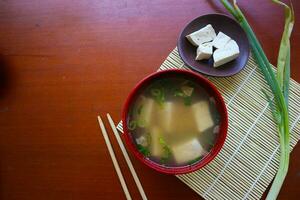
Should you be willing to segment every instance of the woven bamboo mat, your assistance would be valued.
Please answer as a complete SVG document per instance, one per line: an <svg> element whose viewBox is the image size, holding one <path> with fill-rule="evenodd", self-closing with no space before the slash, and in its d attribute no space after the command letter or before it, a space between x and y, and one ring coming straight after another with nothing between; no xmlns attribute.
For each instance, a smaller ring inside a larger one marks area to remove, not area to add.
<svg viewBox="0 0 300 200"><path fill-rule="evenodd" d="M280 151L276 126L274 121L268 104L264 95L261 91L263 89L271 94L262 74L259 69L254 59L250 57L246 67L239 73L231 77L220 78L210 77L206 77L213 82L222 94L226 103L229 115L229 126L227 139L222 150L213 161L203 168L195 172L189 174L176 176L205 199L260 199L263 193L274 177L278 168ZM291 79L290 92L290 105L289 109L291 133L291 147L295 146L299 139L300 133L300 125L299 121L300 115L300 85ZM178 54L177 48L175 48L163 63L159 69L162 70L176 68L180 68L190 70L184 64ZM122 132L122 125L120 122L117 129Z"/></svg>

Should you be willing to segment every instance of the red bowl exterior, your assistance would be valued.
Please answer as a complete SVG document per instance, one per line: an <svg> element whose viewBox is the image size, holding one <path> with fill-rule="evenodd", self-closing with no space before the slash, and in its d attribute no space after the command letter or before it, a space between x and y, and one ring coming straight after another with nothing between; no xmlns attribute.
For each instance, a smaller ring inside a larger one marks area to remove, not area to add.
<svg viewBox="0 0 300 200"><path fill-rule="evenodd" d="M175 175L188 173L192 172L201 168L213 160L220 151L225 141L227 135L228 123L228 115L225 103L221 95L215 86L205 78L199 74L190 71L178 69L172 69L170 70L165 70L154 73L146 77L137 84L129 94L125 102L122 113L123 130L124 132L123 137L129 150L133 153L136 158L137 158L143 163L151 168L156 170L162 173L171 174ZM169 167L161 165L147 158L139 152L132 140L130 136L130 131L127 126L127 118L131 104L142 87L146 85L150 82L161 77L167 76L173 76L178 76L182 75L185 76L190 77L197 82L201 84L201 87L204 87L209 94L215 98L216 102L216 106L218 111L220 115L220 131L216 143L212 149L202 160L195 163L191 165L176 167Z"/></svg>

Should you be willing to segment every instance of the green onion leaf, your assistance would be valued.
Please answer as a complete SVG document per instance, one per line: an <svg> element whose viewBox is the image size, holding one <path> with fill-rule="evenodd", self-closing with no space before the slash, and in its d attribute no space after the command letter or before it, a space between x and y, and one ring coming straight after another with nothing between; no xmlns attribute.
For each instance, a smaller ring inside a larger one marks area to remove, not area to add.
<svg viewBox="0 0 300 200"><path fill-rule="evenodd" d="M137 110L138 115L140 115L142 113L143 105L140 105Z"/></svg>
<svg viewBox="0 0 300 200"><path fill-rule="evenodd" d="M279 114L275 107L274 107L272 99L270 97L265 90L262 89L262 91L266 97L269 103L270 108L274 119L277 123L280 123L281 119Z"/></svg>
<svg viewBox="0 0 300 200"><path fill-rule="evenodd" d="M161 144L164 151L164 155L160 158L162 159L160 159L161 163L166 163L171 157L172 153L170 148L162 137L159 138L159 143Z"/></svg>
<svg viewBox="0 0 300 200"><path fill-rule="evenodd" d="M286 102L288 103L289 88L290 70L290 38L293 28L295 19L294 18L294 11L292 5L290 9L290 7L284 3L278 0L271 0L275 3L284 7L285 15L285 24L284 29L281 40L277 63L277 78L284 95Z"/></svg>
<svg viewBox="0 0 300 200"><path fill-rule="evenodd" d="M151 93L154 97L161 96L161 94L162 94L160 89L154 89L156 88L152 89L151 88Z"/></svg>
<svg viewBox="0 0 300 200"><path fill-rule="evenodd" d="M164 105L165 99L165 95L164 90L163 88L159 89L157 88L152 88L151 90L151 94L154 98L154 99L161 107Z"/></svg>
<svg viewBox="0 0 300 200"><path fill-rule="evenodd" d="M140 153L141 152L144 156L149 157L150 156L150 152L148 148L143 146L139 144L137 144L137 147Z"/></svg>
<svg viewBox="0 0 300 200"><path fill-rule="evenodd" d="M137 122L137 126L141 128L144 128L146 125L146 121L143 119L139 119Z"/></svg>
<svg viewBox="0 0 300 200"><path fill-rule="evenodd" d="M185 98L184 96L184 105L186 106L190 106L192 101L192 100L190 96L186 96Z"/></svg>
<svg viewBox="0 0 300 200"><path fill-rule="evenodd" d="M284 7L285 11L285 25L280 47L277 64L277 73L276 77L274 71L265 54L256 36L243 13L239 8L236 0L233 1L233 5L226 0L220 0L226 9L234 16L246 33L252 48L253 54L274 96L275 104L276 107L272 108L273 104L268 96L267 97L275 119L278 125L278 130L280 142L280 148L281 152L280 159L279 168L270 190L267 197L267 200L271 200L276 199L283 183L288 170L289 163L290 143L289 117L288 114L288 100L290 76L290 36L293 28L294 20L294 14L293 7L290 8L289 6L278 0L271 0L275 3Z"/></svg>
<svg viewBox="0 0 300 200"><path fill-rule="evenodd" d="M128 127L129 130L135 130L137 126L137 121L133 120L129 122Z"/></svg>
<svg viewBox="0 0 300 200"><path fill-rule="evenodd" d="M200 156L196 158L192 160L191 160L186 164L190 165L194 164L203 158L202 157L202 156Z"/></svg>
<svg viewBox="0 0 300 200"><path fill-rule="evenodd" d="M177 97L184 97L185 96L183 92L179 89L176 89L174 92L174 96Z"/></svg>

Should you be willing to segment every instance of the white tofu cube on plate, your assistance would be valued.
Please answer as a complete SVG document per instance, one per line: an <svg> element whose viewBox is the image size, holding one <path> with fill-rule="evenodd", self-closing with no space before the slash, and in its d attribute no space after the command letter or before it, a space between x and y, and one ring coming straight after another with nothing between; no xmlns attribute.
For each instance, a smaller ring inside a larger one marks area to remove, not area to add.
<svg viewBox="0 0 300 200"><path fill-rule="evenodd" d="M213 51L212 42L207 42L209 43L200 44L197 49L197 53L196 60L198 60L209 59L213 53Z"/></svg>
<svg viewBox="0 0 300 200"><path fill-rule="evenodd" d="M208 25L207 25L199 30L192 33L186 36L186 37L189 41L191 43L195 46L199 46L199 45L204 43L207 42L212 41L216 36L216 34L213 28L209 23Z"/></svg>
<svg viewBox="0 0 300 200"><path fill-rule="evenodd" d="M239 56L240 50L239 52L239 48L237 44L234 40L230 40L224 47L225 48L218 49L214 52L213 56L214 62L214 67L217 67L229 62L235 59Z"/></svg>
<svg viewBox="0 0 300 200"><path fill-rule="evenodd" d="M231 39L231 38L222 32L220 31L216 37L214 39L212 43L215 48L219 49L224 47Z"/></svg>

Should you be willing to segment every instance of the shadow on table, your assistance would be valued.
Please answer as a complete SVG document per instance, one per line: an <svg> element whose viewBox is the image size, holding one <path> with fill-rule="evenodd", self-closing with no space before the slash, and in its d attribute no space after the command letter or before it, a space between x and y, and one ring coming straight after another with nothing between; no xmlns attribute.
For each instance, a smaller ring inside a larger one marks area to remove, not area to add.
<svg viewBox="0 0 300 200"><path fill-rule="evenodd" d="M229 13L230 12L226 10L222 3L218 0L210 0L212 1L208 1L209 6L218 13L227 15L232 18L234 19L234 17ZM242 9L244 8L241 1L239 4L238 4L244 14L249 22L251 23L252 22L256 20L253 17L253 13L249 12L250 11L246 9ZM257 23L256 26L258 26ZM231 2L230 0L229 2Z"/></svg>
<svg viewBox="0 0 300 200"><path fill-rule="evenodd" d="M4 56L0 54L0 98L7 94L10 89L11 89L12 83L12 75L11 68L9 66L7 61L6 61Z"/></svg>
<svg viewBox="0 0 300 200"><path fill-rule="evenodd" d="M213 1L208 1L209 6L218 13L223 14L228 14L226 10L220 2L216 0L211 0Z"/></svg>

